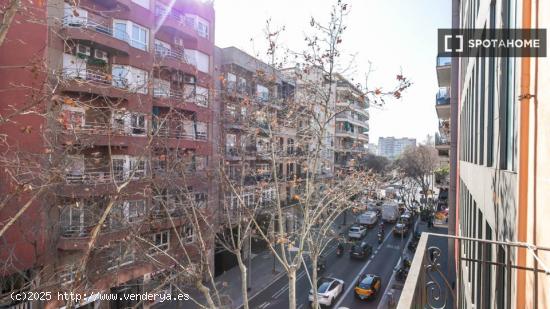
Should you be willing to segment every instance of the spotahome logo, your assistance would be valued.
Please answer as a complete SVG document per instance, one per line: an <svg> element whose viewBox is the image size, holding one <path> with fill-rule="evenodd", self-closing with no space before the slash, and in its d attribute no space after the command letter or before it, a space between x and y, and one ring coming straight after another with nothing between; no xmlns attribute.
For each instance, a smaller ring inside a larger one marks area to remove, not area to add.
<svg viewBox="0 0 550 309"><path fill-rule="evenodd" d="M546 29L438 29L438 55L444 57L546 57L547 49L547 40Z"/></svg>

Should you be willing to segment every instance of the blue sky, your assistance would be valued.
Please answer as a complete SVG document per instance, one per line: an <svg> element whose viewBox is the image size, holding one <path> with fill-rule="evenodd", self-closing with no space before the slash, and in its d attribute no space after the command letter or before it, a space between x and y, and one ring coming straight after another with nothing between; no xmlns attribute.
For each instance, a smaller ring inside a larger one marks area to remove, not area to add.
<svg viewBox="0 0 550 309"><path fill-rule="evenodd" d="M369 76L369 87L380 86L390 88L394 83L395 77L401 70L414 84L406 93L403 99L389 102L383 109L370 108L370 141L376 143L379 136L413 137L422 142L428 134L433 134L437 129L437 119L435 111L435 96L437 85L435 66L437 47L437 29L451 27L451 0L349 0L350 12L346 20L347 28L342 45L343 51L349 55L355 54L354 69L347 74L359 81L363 81L370 60L375 71ZM235 46L254 55L265 50L265 40L261 39L266 18L271 18L274 25L285 26L286 30L281 36L280 43L298 51L303 45L305 32L309 30L309 20L311 15L320 20L326 20L333 1L319 0L215 0L216 18L216 45L222 47Z"/></svg>

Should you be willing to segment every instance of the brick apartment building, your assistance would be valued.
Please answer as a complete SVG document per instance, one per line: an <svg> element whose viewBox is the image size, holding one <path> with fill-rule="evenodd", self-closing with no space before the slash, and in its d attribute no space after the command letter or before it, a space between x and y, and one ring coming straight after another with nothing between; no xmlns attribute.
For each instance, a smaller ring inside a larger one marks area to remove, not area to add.
<svg viewBox="0 0 550 309"><path fill-rule="evenodd" d="M81 0L76 8L72 2L49 0L36 3L24 1L0 49L0 89L3 166L0 189L4 197L0 211L0 229L23 208L22 214L1 238L0 249L2 294L41 287L50 291L105 292L168 290L174 282L164 283L170 269L201 259L208 268L213 264L213 237L201 237L200 243L188 212L193 208L199 211L205 223L209 221L218 203L218 193L208 170L217 165L215 103L212 99L215 14L211 2L189 0L167 1L137 0ZM87 299L80 305L89 308L105 307L92 299ZM10 304L10 299L0 298L0 305ZM129 304L111 302L111 306L117 307ZM62 306L62 301L49 305ZM79 270L83 262L86 271Z"/></svg>

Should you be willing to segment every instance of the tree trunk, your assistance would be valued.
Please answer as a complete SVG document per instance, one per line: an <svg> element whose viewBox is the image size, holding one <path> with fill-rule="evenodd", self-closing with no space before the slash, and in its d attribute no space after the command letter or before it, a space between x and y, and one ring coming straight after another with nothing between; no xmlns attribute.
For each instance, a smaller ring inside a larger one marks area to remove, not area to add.
<svg viewBox="0 0 550 309"><path fill-rule="evenodd" d="M317 284L317 279L318 275L317 271L318 259L316 258L312 258L312 275L311 280L312 280L313 298L313 308L319 308L317 290L316 292Z"/></svg>
<svg viewBox="0 0 550 309"><path fill-rule="evenodd" d="M288 274L289 294L289 309L296 309L296 267L293 266L289 268Z"/></svg>
<svg viewBox="0 0 550 309"><path fill-rule="evenodd" d="M219 307L217 306L216 306L210 294L210 289L203 284L201 279L200 278L195 281L195 285L199 291L203 294L206 299L208 306L211 309L215 309Z"/></svg>
<svg viewBox="0 0 550 309"><path fill-rule="evenodd" d="M248 309L249 307L248 301L247 278L248 280L247 273L248 269L247 268L243 262L240 252L239 251L236 255L241 275L241 289L243 300L243 307L244 309Z"/></svg>

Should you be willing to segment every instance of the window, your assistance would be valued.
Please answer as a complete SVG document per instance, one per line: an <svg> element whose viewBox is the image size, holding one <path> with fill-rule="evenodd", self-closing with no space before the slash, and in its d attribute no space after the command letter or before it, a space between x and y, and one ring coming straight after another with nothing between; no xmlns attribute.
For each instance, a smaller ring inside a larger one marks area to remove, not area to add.
<svg viewBox="0 0 550 309"><path fill-rule="evenodd" d="M124 214L128 222L137 222L142 220L145 215L146 211L146 205L145 200L135 200L133 201L129 201L125 202Z"/></svg>
<svg viewBox="0 0 550 309"><path fill-rule="evenodd" d="M208 38L209 36L209 25L208 21L202 18L197 16L196 29L198 35L204 38Z"/></svg>
<svg viewBox="0 0 550 309"><path fill-rule="evenodd" d="M113 34L115 38L128 42L129 38L127 31L127 25L126 21L114 21L113 30Z"/></svg>
<svg viewBox="0 0 550 309"><path fill-rule="evenodd" d="M116 269L123 266L131 264L135 261L135 251L131 248L127 247L121 243L119 243L109 250L108 255L108 259L107 263L108 267L108 270Z"/></svg>
<svg viewBox="0 0 550 309"><path fill-rule="evenodd" d="M261 198L261 202L264 206L269 203L273 201L275 196L275 190L272 188L262 191Z"/></svg>
<svg viewBox="0 0 550 309"><path fill-rule="evenodd" d="M238 92L244 94L246 93L247 86L247 82L245 78L241 77L239 77L238 80Z"/></svg>
<svg viewBox="0 0 550 309"><path fill-rule="evenodd" d="M120 65L113 65L112 70L112 80L113 86L120 88L128 88L129 84L129 77L130 73L129 71L129 67Z"/></svg>
<svg viewBox="0 0 550 309"><path fill-rule="evenodd" d="M237 79L236 75L231 73L227 73L227 82L226 86L229 92L230 90L231 92L236 90L237 80Z"/></svg>
<svg viewBox="0 0 550 309"><path fill-rule="evenodd" d="M168 98L170 95L170 82L165 80L159 79L154 79L153 84L154 84L153 91L153 96L155 97L164 98Z"/></svg>
<svg viewBox="0 0 550 309"><path fill-rule="evenodd" d="M183 242L186 243L192 243L194 240L195 236L193 226L190 224L181 227L181 237Z"/></svg>
<svg viewBox="0 0 550 309"><path fill-rule="evenodd" d="M79 78L86 79L86 70L87 68L86 59L82 59L70 54L63 53L63 77L69 79L75 78Z"/></svg>
<svg viewBox="0 0 550 309"><path fill-rule="evenodd" d="M85 219L83 205L77 202L73 205L71 205L65 209L62 213L61 220L61 225L63 228L63 235L68 236L79 236L84 235L85 231L84 232Z"/></svg>
<svg viewBox="0 0 550 309"><path fill-rule="evenodd" d="M194 195L195 205L200 208L205 207L207 203L207 194L203 192L195 192Z"/></svg>
<svg viewBox="0 0 550 309"><path fill-rule="evenodd" d="M148 50L149 34L149 29L141 26L130 21L122 20L113 20L113 34L115 38L128 42L132 47L146 51Z"/></svg>
<svg viewBox="0 0 550 309"><path fill-rule="evenodd" d="M132 24L132 34L131 41L130 45L136 48L143 50L147 50L148 42L148 29L145 28L135 24Z"/></svg>
<svg viewBox="0 0 550 309"><path fill-rule="evenodd" d="M270 164L268 163L257 164L257 173L259 174L263 174L270 173Z"/></svg>
<svg viewBox="0 0 550 309"><path fill-rule="evenodd" d="M148 9L150 8L150 4L149 0L132 0L132 2L137 4L142 7Z"/></svg>
<svg viewBox="0 0 550 309"><path fill-rule="evenodd" d="M64 21L63 21L65 26L76 27L78 27L86 24L87 22L87 11L80 8L75 7L65 2L64 5Z"/></svg>
<svg viewBox="0 0 550 309"><path fill-rule="evenodd" d="M115 180L120 181L128 180L131 175L133 179L138 179L142 178L146 176L146 160L128 156L122 155L114 155L112 159L112 163L114 176Z"/></svg>
<svg viewBox="0 0 550 309"><path fill-rule="evenodd" d="M207 140L208 136L207 123L201 122L197 122L196 125L196 138L199 140Z"/></svg>
<svg viewBox="0 0 550 309"><path fill-rule="evenodd" d="M287 141L287 154L290 155L294 154L294 140L290 138Z"/></svg>
<svg viewBox="0 0 550 309"><path fill-rule="evenodd" d="M269 98L269 89L262 85L257 85L257 96L260 101L267 101Z"/></svg>
<svg viewBox="0 0 550 309"><path fill-rule="evenodd" d="M207 73L209 73L209 57L208 55L198 51L196 53L196 61L197 69L202 72Z"/></svg>
<svg viewBox="0 0 550 309"><path fill-rule="evenodd" d="M200 106L207 107L208 107L209 103L209 92L208 88L197 86L196 87L196 104Z"/></svg>
<svg viewBox="0 0 550 309"><path fill-rule="evenodd" d="M145 135L146 133L146 119L144 114L139 114L133 113L131 116L131 124L132 134L137 135Z"/></svg>
<svg viewBox="0 0 550 309"><path fill-rule="evenodd" d="M130 168L128 172L129 172L129 175L133 175L132 179L139 179L145 177L146 173L146 161L142 159L142 160L137 159L139 158L129 158L129 164Z"/></svg>
<svg viewBox="0 0 550 309"><path fill-rule="evenodd" d="M166 56L170 53L171 49L171 47L168 43L155 39L154 46L155 44L155 53L158 55L162 56Z"/></svg>
<svg viewBox="0 0 550 309"><path fill-rule="evenodd" d="M151 248L152 253L159 251L167 251L169 248L169 244L170 232L168 229L167 231L163 231L158 233L153 234L153 243L155 247Z"/></svg>

